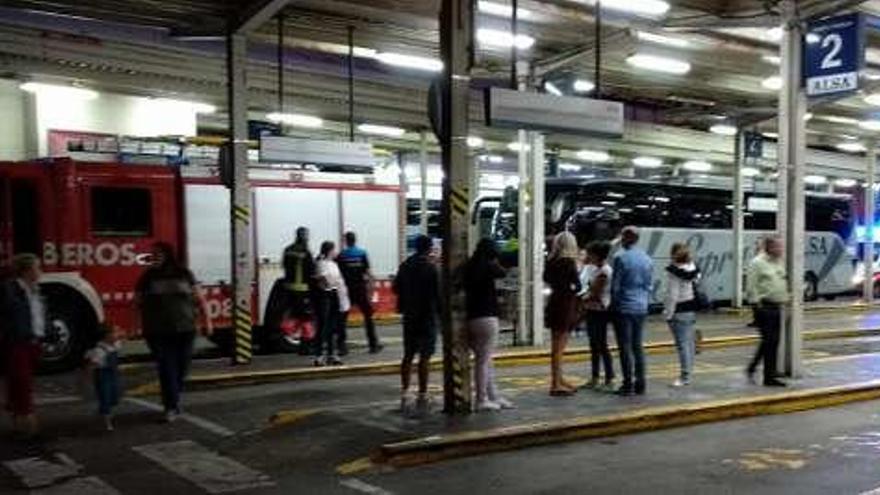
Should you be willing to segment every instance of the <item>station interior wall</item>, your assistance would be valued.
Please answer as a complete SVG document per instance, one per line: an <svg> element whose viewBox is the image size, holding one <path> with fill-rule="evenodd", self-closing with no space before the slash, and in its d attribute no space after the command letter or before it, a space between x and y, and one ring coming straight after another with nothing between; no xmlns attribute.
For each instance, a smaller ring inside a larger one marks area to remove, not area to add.
<svg viewBox="0 0 880 495"><path fill-rule="evenodd" d="M17 160L49 156L48 135L50 130L89 132L141 137L172 136L195 136L197 131L197 115L193 105L181 102L101 92L97 98L90 99L66 97L50 93L31 94L21 90L17 80L0 80L0 106L3 110L3 117L0 121L0 159Z"/></svg>

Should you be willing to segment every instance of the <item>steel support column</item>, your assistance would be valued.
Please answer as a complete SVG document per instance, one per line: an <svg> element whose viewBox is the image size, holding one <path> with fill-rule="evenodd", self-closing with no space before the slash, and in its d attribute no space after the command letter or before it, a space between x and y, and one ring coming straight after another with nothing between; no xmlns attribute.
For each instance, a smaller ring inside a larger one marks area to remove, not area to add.
<svg viewBox="0 0 880 495"><path fill-rule="evenodd" d="M470 363L465 334L464 296L460 272L467 259L468 214L473 193L468 187L469 150L467 145L470 80L473 49L473 23L475 2L471 0L443 0L440 15L440 42L445 71L445 83L442 114L444 135L441 141L445 179L443 185L443 286L444 310L442 315L444 380L444 411L451 414L465 414L471 411Z"/></svg>
<svg viewBox="0 0 880 495"><path fill-rule="evenodd" d="M877 157L876 142L871 141L868 145L866 156L866 174L864 194L865 210L865 239L863 251L864 276L863 299L868 303L873 302L874 297L874 292L873 288L875 244L874 239L874 229L875 203L876 199L874 185L876 181L876 163Z"/></svg>
<svg viewBox="0 0 880 495"><path fill-rule="evenodd" d="M544 325L544 304L543 277L545 240L544 229L545 177L545 157L544 146L545 142L543 134L532 130L529 135L530 162L529 166L531 175L532 197L530 208L529 258L530 282L529 287L530 291L531 325L531 344L535 346L543 345L545 332Z"/></svg>
<svg viewBox="0 0 880 495"><path fill-rule="evenodd" d="M518 153L518 173L519 177L517 223L518 227L517 238L518 245L517 276L517 309L516 344L521 345L529 345L533 342L534 330L532 326L532 300L530 296L532 284L531 255L532 232L531 225L531 207L533 187L530 158L529 133L520 129L517 133ZM516 71L518 75L517 87L519 91L527 91L530 68L526 62L521 62Z"/></svg>
<svg viewBox="0 0 880 495"><path fill-rule="evenodd" d="M423 129L420 133L419 162L420 182L420 232L424 235L428 235L428 208L427 189L428 191L427 174L428 161L427 152L427 133Z"/></svg>
<svg viewBox="0 0 880 495"><path fill-rule="evenodd" d="M744 213L743 202L743 176L742 171L744 160L743 132L740 127L735 138L735 151L734 188L732 201L733 213L733 307L741 308L743 304L743 267L744 263L743 222Z"/></svg>
<svg viewBox="0 0 880 495"><path fill-rule="evenodd" d="M784 36L780 46L782 86L779 102L779 212L777 224L785 240L785 258L791 302L785 312L782 340L782 349L784 369L788 377L799 377L802 370L802 335L803 319L805 219L804 182L806 140L805 129L806 97L801 82L802 50L802 30L797 14L796 0L785 0L782 5L784 25Z"/></svg>
<svg viewBox="0 0 880 495"><path fill-rule="evenodd" d="M231 176L232 180L231 202L232 244L232 278L234 295L233 318L235 333L235 349L233 355L233 363L238 365L249 364L252 358L252 304L254 273L254 260L252 249L251 195L248 172L247 95L246 75L247 53L246 35L234 33L227 37L228 104L229 108Z"/></svg>

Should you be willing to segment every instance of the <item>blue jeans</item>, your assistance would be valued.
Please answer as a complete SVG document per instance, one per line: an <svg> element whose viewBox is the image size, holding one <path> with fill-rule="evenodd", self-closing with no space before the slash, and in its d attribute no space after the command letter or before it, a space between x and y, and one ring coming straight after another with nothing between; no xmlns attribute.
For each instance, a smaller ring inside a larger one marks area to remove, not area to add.
<svg viewBox="0 0 880 495"><path fill-rule="evenodd" d="M185 379L189 371L195 334L190 332L181 332L162 335L155 335L146 337L147 343L157 364L163 405L166 412L179 412L180 394L183 388Z"/></svg>
<svg viewBox="0 0 880 495"><path fill-rule="evenodd" d="M680 379L685 382L689 380L693 370L695 354L695 341L694 337L695 315L693 312L683 312L679 313L675 313L668 323L673 334L680 363Z"/></svg>
<svg viewBox="0 0 880 495"><path fill-rule="evenodd" d="M645 314L633 314L619 313L615 320L615 333L619 349L624 389L642 393L645 389L645 358L643 346L643 341Z"/></svg>

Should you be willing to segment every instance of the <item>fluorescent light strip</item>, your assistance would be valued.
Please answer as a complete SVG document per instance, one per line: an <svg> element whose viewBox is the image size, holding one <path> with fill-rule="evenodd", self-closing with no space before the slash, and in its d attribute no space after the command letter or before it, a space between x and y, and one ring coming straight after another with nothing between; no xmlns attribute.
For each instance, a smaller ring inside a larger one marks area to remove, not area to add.
<svg viewBox="0 0 880 495"><path fill-rule="evenodd" d="M804 183L811 185L822 185L827 183L828 181L827 177L818 175L808 175L804 177Z"/></svg>
<svg viewBox="0 0 880 495"><path fill-rule="evenodd" d="M508 18L512 18L512 6L483 0L478 1L478 10L482 13L495 16ZM521 8L517 8L517 19L530 19L534 14L529 10Z"/></svg>
<svg viewBox="0 0 880 495"><path fill-rule="evenodd" d="M659 168L663 166L664 164L663 160L659 158L646 156L641 156L633 159L632 162L636 167L651 169Z"/></svg>
<svg viewBox="0 0 880 495"><path fill-rule="evenodd" d="M395 53L385 52L376 54L375 58L383 63L394 66L434 72L439 72L443 70L444 65L442 61L436 59L425 57Z"/></svg>
<svg viewBox="0 0 880 495"><path fill-rule="evenodd" d="M686 48L691 45L687 39L666 36L645 31L637 31L637 38L640 40L652 43L681 48Z"/></svg>
<svg viewBox="0 0 880 495"><path fill-rule="evenodd" d="M406 133L405 129L389 126L370 124L359 124L358 130L366 134L370 134L391 137L401 137Z"/></svg>
<svg viewBox="0 0 880 495"><path fill-rule="evenodd" d="M266 119L272 122L276 122L298 127L311 128L319 128L323 127L323 119L314 116L302 114L280 113L275 112L267 114Z"/></svg>
<svg viewBox="0 0 880 495"><path fill-rule="evenodd" d="M737 132L737 128L733 126L724 124L716 124L709 128L712 133L725 136L734 136Z"/></svg>
<svg viewBox="0 0 880 495"><path fill-rule="evenodd" d="M836 148L844 152L859 153L867 151L866 145L858 142L844 142L836 145Z"/></svg>
<svg viewBox="0 0 880 495"><path fill-rule="evenodd" d="M753 177L757 176L761 173L759 169L754 167L743 167L741 170L741 175L744 177Z"/></svg>
<svg viewBox="0 0 880 495"><path fill-rule="evenodd" d="M82 88L71 86L58 85L35 82L25 82L18 87L22 90L39 95L54 96L61 98L66 98L90 100L99 97L98 92L90 89Z"/></svg>
<svg viewBox="0 0 880 495"><path fill-rule="evenodd" d="M586 80L579 79L574 81L572 89L576 92L584 93L593 91L595 89L595 85L593 82Z"/></svg>
<svg viewBox="0 0 880 495"><path fill-rule="evenodd" d="M647 70L671 74L682 75L687 74L691 69L691 64L687 62L675 59L647 54L636 54L627 58L627 63L633 66Z"/></svg>
<svg viewBox="0 0 880 495"><path fill-rule="evenodd" d="M604 163L610 161L611 157L608 153L603 151L585 150L581 150L576 153L576 157L581 160L592 162Z"/></svg>
<svg viewBox="0 0 880 495"><path fill-rule="evenodd" d="M834 181L834 185L838 187L845 188L849 188L854 187L859 183L855 179L845 178L839 178Z"/></svg>
<svg viewBox="0 0 880 495"><path fill-rule="evenodd" d="M194 113L201 114L212 114L216 112L217 108L213 105L204 103L164 98L156 98L155 102L166 105L185 106L189 107Z"/></svg>
<svg viewBox="0 0 880 495"><path fill-rule="evenodd" d="M865 130L874 131L880 131L880 120L865 120L867 121L862 121L858 123L859 127Z"/></svg>
<svg viewBox="0 0 880 495"><path fill-rule="evenodd" d="M477 39L479 43L492 47L509 48L514 44L514 40L512 32L485 28L482 28L477 31ZM517 34L515 43L518 50L525 50L530 48L534 45L535 41L533 37L523 34Z"/></svg>
<svg viewBox="0 0 880 495"><path fill-rule="evenodd" d="M467 139L467 143L469 147L473 148L477 148L482 147L485 143L484 139L478 136L469 136Z"/></svg>
<svg viewBox="0 0 880 495"><path fill-rule="evenodd" d="M602 0L601 5L602 8L612 10L656 17L666 14L670 8L669 3L663 0ZM595 6L595 0L575 0L581 3L588 3Z"/></svg>
<svg viewBox="0 0 880 495"><path fill-rule="evenodd" d="M544 88L546 92L556 96L562 96L563 94L562 92L556 85L549 81L544 82Z"/></svg>
<svg viewBox="0 0 880 495"><path fill-rule="evenodd" d="M712 165L705 161L695 160L685 162L682 166L684 169L693 172L708 172L712 170Z"/></svg>
<svg viewBox="0 0 880 495"><path fill-rule="evenodd" d="M763 88L774 91L778 91L782 89L783 85L783 81L781 77L777 75L778 76L771 76L764 79L761 84Z"/></svg>
<svg viewBox="0 0 880 495"><path fill-rule="evenodd" d="M779 66L781 63L781 59L779 56L773 55L762 55L762 60L773 65Z"/></svg>

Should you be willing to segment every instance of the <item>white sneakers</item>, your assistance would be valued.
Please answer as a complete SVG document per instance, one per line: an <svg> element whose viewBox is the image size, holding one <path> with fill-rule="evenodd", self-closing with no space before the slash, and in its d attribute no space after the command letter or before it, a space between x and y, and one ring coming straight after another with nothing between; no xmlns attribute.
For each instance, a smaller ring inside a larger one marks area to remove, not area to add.
<svg viewBox="0 0 880 495"><path fill-rule="evenodd" d="M679 388L684 387L690 385L690 381L688 380L679 378L674 381L670 386L674 388Z"/></svg>
<svg viewBox="0 0 880 495"><path fill-rule="evenodd" d="M485 400L478 403L474 409L478 412L492 412L499 411L505 409L511 409L516 408L514 404L508 400L504 398L497 398L493 401Z"/></svg>

